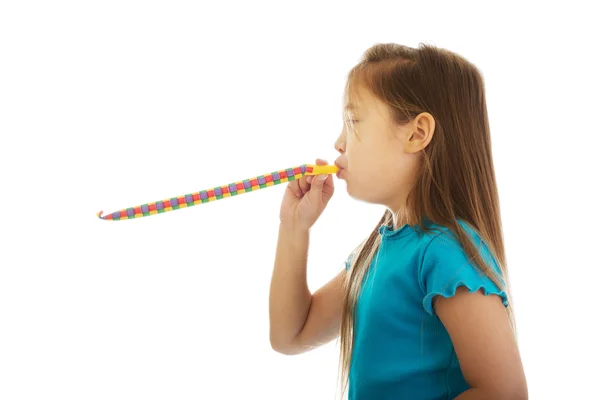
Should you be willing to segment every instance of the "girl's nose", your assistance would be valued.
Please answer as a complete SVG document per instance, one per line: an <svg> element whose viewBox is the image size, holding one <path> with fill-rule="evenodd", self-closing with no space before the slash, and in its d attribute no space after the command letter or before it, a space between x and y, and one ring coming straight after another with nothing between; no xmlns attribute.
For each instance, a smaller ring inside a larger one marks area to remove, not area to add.
<svg viewBox="0 0 600 400"><path fill-rule="evenodd" d="M345 150L345 141L343 140L344 136L342 132L334 144L335 149L341 154L343 154Z"/></svg>

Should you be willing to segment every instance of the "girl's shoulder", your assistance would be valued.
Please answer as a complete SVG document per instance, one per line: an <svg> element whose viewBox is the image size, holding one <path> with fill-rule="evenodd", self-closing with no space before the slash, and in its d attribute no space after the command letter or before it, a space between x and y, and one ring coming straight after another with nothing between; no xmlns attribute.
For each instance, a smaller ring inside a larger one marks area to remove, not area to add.
<svg viewBox="0 0 600 400"><path fill-rule="evenodd" d="M452 245L460 247L460 240L450 227L432 222L428 220L424 220L424 225L426 229L422 231L424 240L428 247L432 246L435 247L447 245ZM464 220L457 220L457 222L462 229L472 241L476 247L482 245L486 246L484 241L479 234L476 229Z"/></svg>

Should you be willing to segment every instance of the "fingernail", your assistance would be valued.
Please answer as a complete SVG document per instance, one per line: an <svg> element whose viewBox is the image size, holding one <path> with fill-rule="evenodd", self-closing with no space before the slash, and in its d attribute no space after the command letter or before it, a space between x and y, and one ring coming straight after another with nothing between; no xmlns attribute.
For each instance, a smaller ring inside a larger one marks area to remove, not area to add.
<svg viewBox="0 0 600 400"><path fill-rule="evenodd" d="M318 174L318 179L321 181L323 181L327 179L328 175L326 174L320 174L319 176Z"/></svg>

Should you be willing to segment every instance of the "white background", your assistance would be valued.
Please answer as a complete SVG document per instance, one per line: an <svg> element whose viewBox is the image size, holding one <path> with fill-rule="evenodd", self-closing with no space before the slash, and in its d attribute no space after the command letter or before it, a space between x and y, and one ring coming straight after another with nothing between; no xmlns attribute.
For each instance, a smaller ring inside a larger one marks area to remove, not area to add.
<svg viewBox="0 0 600 400"><path fill-rule="evenodd" d="M484 75L520 344L532 398L587 398L598 393L598 243L598 61L594 13L584 3L571 1L560 6L540 4L429 2L228 2L85 1L2 2L0 6L0 399L238 399L252 395L262 399L332 399L336 396L337 342L301 356L287 358L271 350L268 337L268 296L283 185L209 204L130 221L101 222L95 215L187 193L324 158L331 162L337 157L332 145L342 126L341 103L345 75L369 46L379 42L396 42L415 47L421 42L451 49L475 63ZM309 260L309 284L315 290L338 272L346 256L376 225L383 209L349 199L342 181L336 181L336 195L312 232Z"/></svg>

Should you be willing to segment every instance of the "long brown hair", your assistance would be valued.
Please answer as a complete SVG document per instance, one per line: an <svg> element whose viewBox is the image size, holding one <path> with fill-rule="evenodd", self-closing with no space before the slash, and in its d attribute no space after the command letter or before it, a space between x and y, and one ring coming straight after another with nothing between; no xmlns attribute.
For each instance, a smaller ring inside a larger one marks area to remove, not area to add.
<svg viewBox="0 0 600 400"><path fill-rule="evenodd" d="M474 265L500 288L509 293L499 202L493 160L483 77L474 65L462 57L448 50L425 44L414 48L392 43L379 43L366 50L360 62L349 71L345 91L347 102L357 95L357 85L362 85L389 107L397 124L407 123L422 112L429 112L435 118L435 132L430 143L422 152L422 165L407 199L407 208L422 231L427 232L424 220L425 215L432 223L447 227L457 238ZM393 214L388 209L369 236L355 251L346 279L340 336L340 359L341 375L344 391L347 387L354 339L353 331L356 305L362 282L381 241L378 229L381 224L392 224ZM500 267L503 276L498 275L484 260L460 225L460 219L479 234ZM514 330L514 321L510 305L507 311Z"/></svg>

